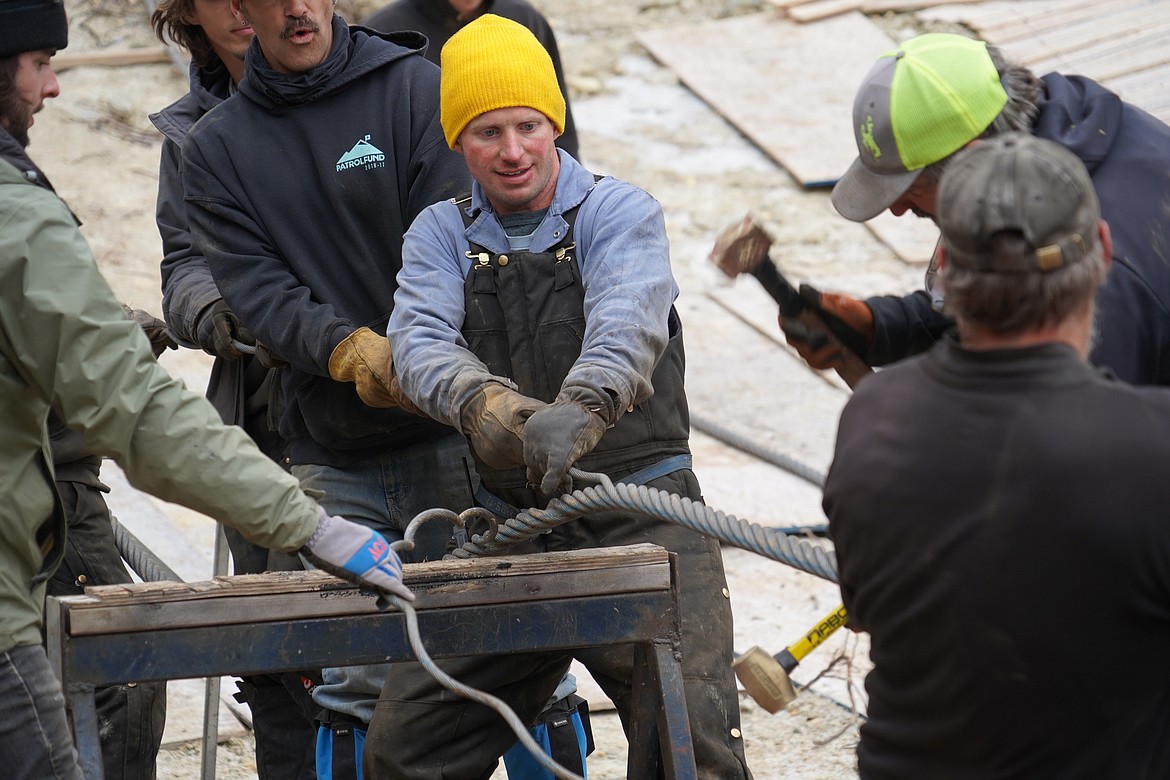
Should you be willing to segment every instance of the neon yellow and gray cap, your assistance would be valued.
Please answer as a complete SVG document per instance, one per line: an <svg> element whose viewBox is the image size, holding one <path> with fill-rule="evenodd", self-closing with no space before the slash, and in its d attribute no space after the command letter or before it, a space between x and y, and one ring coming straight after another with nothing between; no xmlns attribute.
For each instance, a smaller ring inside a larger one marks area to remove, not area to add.
<svg viewBox="0 0 1170 780"><path fill-rule="evenodd" d="M984 42L958 35L933 33L916 37L880 57L864 80L856 96L853 109L853 125L859 156L831 192L833 205L841 215L856 222L872 219L894 203L914 182L922 168L945 158L982 134L1007 104L1007 96Z"/></svg>

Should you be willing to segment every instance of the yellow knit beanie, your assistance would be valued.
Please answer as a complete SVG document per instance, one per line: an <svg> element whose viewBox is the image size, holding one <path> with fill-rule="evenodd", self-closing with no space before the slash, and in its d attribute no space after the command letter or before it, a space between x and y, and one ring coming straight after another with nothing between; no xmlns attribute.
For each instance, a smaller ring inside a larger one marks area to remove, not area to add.
<svg viewBox="0 0 1170 780"><path fill-rule="evenodd" d="M448 40L441 52L441 121L448 144L453 148L461 132L477 116L499 108L528 107L541 111L550 119L559 134L563 132L566 109L565 101L559 87L551 57L531 32L521 24L492 14L485 14L468 24Z"/></svg>

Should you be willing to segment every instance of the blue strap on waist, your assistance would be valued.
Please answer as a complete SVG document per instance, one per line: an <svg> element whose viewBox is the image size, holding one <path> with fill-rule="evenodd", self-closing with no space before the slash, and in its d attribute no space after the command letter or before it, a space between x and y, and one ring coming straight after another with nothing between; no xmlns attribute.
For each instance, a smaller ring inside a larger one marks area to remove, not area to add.
<svg viewBox="0 0 1170 780"><path fill-rule="evenodd" d="M619 479L615 482L634 485L642 485L669 474L692 467L692 457L689 453L670 456ZM487 509L500 518L513 518L519 515L521 511L491 492L481 483L475 491L475 497L480 506Z"/></svg>

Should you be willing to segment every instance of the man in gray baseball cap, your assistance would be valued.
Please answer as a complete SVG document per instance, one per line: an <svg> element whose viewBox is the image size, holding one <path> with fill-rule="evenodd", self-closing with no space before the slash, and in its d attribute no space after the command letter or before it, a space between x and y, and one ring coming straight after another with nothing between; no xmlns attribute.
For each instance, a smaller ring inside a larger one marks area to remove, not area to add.
<svg viewBox="0 0 1170 780"><path fill-rule="evenodd" d="M941 280L959 332L866 380L846 404L823 497L851 626L871 633L873 669L868 676L869 719L861 728L857 762L861 777L1170 777L1170 703L1164 694L1170 684L1170 534L1164 516L1170 501L1170 395L1161 388L1132 387L1087 364L1096 292L1110 263L1111 243L1089 175L1076 156L1056 143L1015 132L977 143L956 156L939 183L938 220L942 235ZM1143 674L1085 674L1085 658L1108 658L1124 647L1127 665Z"/></svg>

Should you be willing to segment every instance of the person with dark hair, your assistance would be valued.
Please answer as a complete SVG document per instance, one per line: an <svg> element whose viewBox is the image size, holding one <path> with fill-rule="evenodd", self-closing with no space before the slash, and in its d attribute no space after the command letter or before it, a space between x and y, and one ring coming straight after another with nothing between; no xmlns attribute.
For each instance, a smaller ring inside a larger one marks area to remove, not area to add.
<svg viewBox="0 0 1170 780"><path fill-rule="evenodd" d="M276 370L264 365L263 350L223 300L186 218L180 167L182 143L191 127L205 114L234 93L243 76L245 56L254 34L250 26L233 15L229 0L161 0L150 19L159 40L174 42L190 52L190 90L186 95L150 117L164 137L160 163L156 218L163 246L161 269L164 317L181 346L202 349L215 357L206 393L225 423L240 425L267 455L284 465L286 444L270 421L270 398L275 390ZM319 670L296 673L251 676L238 680L235 698L250 707L259 780L302 780L315 777L314 724L316 710L309 689L321 680ZM232 528L224 527L235 575L303 569L300 558L253 544Z"/></svg>
<svg viewBox="0 0 1170 780"><path fill-rule="evenodd" d="M82 436L86 452L114 458L136 487L235 526L256 543L302 553L315 562L381 592L412 599L401 580L401 563L385 538L371 529L327 513L300 490L298 482L261 454L242 430L223 424L207 401L187 391L161 368L140 323L127 315L100 274L75 218L27 155L28 130L44 101L60 91L50 60L67 42L66 14L61 0L0 0L0 225L0 277L12 282L0 285L0 491L0 570L3 574L0 620L0 755L5 777L15 780L80 779L60 683L50 668L41 638L46 584L68 556L69 512L77 509L55 481L49 413Z"/></svg>
<svg viewBox="0 0 1170 780"><path fill-rule="evenodd" d="M564 130L556 140L556 146L579 160L579 143L557 41L552 27L540 11L527 0L395 0L362 20L363 25L380 31L411 30L421 32L428 40L425 57L438 66L442 47L450 37L476 18L488 13L513 20L529 29L548 52L552 60L558 84L566 103Z"/></svg>
<svg viewBox="0 0 1170 780"><path fill-rule="evenodd" d="M279 367L277 380L279 405L270 407L286 443L289 468L306 490L320 492L322 505L398 539L416 514L435 507L459 511L470 508L476 479L464 439L447 425L423 417L398 393L385 326L391 312L403 235L412 219L429 205L467 189L467 165L444 144L438 117L439 70L420 55L426 40L416 32L379 33L349 25L335 12L332 0L275 3L264 0L231 0L231 12L254 32L236 94L215 107L191 128L181 145L185 211L197 252L205 259L225 308ZM317 736L317 772L321 778L345 778L359 760L366 726L381 690L387 664L325 669L311 696L322 711ZM440 559L453 529L431 522L417 538L411 560Z"/></svg>
<svg viewBox="0 0 1170 780"><path fill-rule="evenodd" d="M700 500L700 487L690 465L688 409L683 379L683 336L662 208L649 194L621 180L593 174L553 143L563 127L565 107L550 57L528 29L517 23L488 13L453 35L441 51L441 117L447 143L464 157L475 181L469 194L431 206L416 219L405 237L395 305L388 328L402 391L425 413L456 427L469 438L484 489L478 498L498 515L515 515L511 507L541 507L571 487L570 467ZM646 542L678 554L682 674L699 778L750 778L739 732L739 703L732 671L732 616L718 541L680 526L616 512L582 517L511 549L518 554ZM417 664L396 664L389 674L368 735L365 776L399 780L441 777L468 780L487 777L517 740L497 714L481 704L450 696ZM576 658L589 669L629 725L634 651L626 647L443 660L440 665L458 680L502 698L526 724L532 724Z"/></svg>
<svg viewBox="0 0 1170 780"><path fill-rule="evenodd" d="M1038 77L1024 67L1007 61L995 47L960 35L931 33L910 39L877 61L857 92L853 109L853 127L860 156L833 189L832 204L845 218L863 222L887 210L897 216L909 213L936 220L938 180L956 153L973 140L1019 130L1056 142L1073 152L1087 166L1114 237L1115 261L1097 300L1097 332L1089 360L1131 383L1170 385L1170 265L1165 260L1170 234L1165 208L1170 199L1170 127L1086 77L1053 73ZM806 288L806 298L824 317L837 336L873 366L883 366L927 349L955 324L934 282L937 271L933 262L927 272L927 289L904 296L880 296L864 299ZM805 328L781 319L789 342L813 368L832 367L837 351Z"/></svg>
<svg viewBox="0 0 1170 780"><path fill-rule="evenodd" d="M83 593L85 587L132 582L115 542L112 516L103 494L110 489L101 481L101 457L90 452L81 433L67 427L54 410L49 411L46 423L55 484L66 526L61 563L46 584L47 595L65 596ZM0 6L0 23L10 25L0 60L0 124L8 134L7 142L0 133L0 158L15 166L31 181L52 191L49 181L23 151L29 144L29 128L44 99L57 97L59 87L48 65L49 55L44 52L30 56L36 68L7 50L37 43L64 43L64 24L58 31L54 8L40 3L6 3ZM99 688L95 693L97 711L103 725L100 735L103 767L106 780L153 780L165 721L165 682L133 682ZM161 321L144 311L123 307L126 316L141 326L151 342L154 355L175 346Z"/></svg>
<svg viewBox="0 0 1170 780"><path fill-rule="evenodd" d="M865 681L870 703L858 746L859 777L1146 778L1170 777L1170 668L1170 527L1165 516L1170 500L1170 396L1164 388L1132 386L1087 363L1099 290L1110 264L1113 243L1088 171L1078 157L1059 143L1016 132L977 142L953 157L937 190L937 218L942 233L938 278L958 327L925 353L880 371L857 387L842 414L823 501L836 551L842 595L852 628L870 633L873 668ZM1086 660L1107 657L1125 666L1114 672Z"/></svg>

